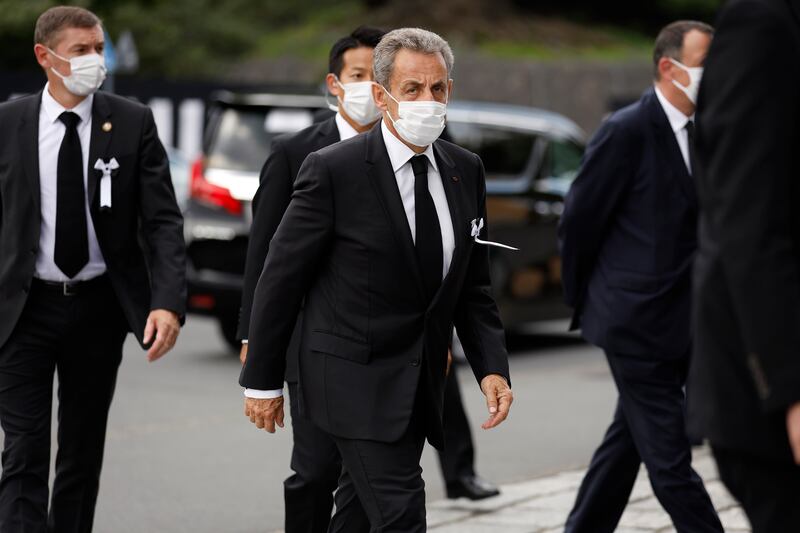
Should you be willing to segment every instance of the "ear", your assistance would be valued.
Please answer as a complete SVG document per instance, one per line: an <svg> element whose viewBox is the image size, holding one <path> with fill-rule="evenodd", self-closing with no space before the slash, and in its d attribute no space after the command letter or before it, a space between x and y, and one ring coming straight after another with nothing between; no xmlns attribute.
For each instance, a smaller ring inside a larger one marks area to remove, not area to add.
<svg viewBox="0 0 800 533"><path fill-rule="evenodd" d="M375 82L372 86L373 99L376 105L380 110L384 112L388 111L388 99L382 86Z"/></svg>
<svg viewBox="0 0 800 533"><path fill-rule="evenodd" d="M453 89L453 79L449 79L448 81L447 100L448 104L452 99Z"/></svg>
<svg viewBox="0 0 800 533"><path fill-rule="evenodd" d="M666 57L661 57L658 62L658 71L661 79L672 80L674 76L673 75L673 70L674 66L670 60Z"/></svg>
<svg viewBox="0 0 800 533"><path fill-rule="evenodd" d="M327 73L325 80L327 89L329 93L337 97L343 97L342 90L337 81L337 77L332 73Z"/></svg>
<svg viewBox="0 0 800 533"><path fill-rule="evenodd" d="M33 48L34 54L38 63L42 68L46 70L52 67L53 65L51 60L51 56L45 46L37 43Z"/></svg>

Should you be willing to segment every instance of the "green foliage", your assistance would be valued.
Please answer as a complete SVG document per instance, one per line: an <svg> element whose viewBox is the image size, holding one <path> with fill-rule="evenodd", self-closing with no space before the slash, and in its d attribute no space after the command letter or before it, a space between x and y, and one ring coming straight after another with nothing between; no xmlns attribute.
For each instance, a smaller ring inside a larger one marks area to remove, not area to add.
<svg viewBox="0 0 800 533"><path fill-rule="evenodd" d="M71 4L85 7L99 14L113 40L124 30L132 30L140 57L140 73L172 77L216 76L227 72L230 66L247 59L292 56L311 60L323 70L331 42L361 23L389 28L399 25L420 25L441 32L461 48L474 48L495 56L514 58L559 59L567 57L618 59L645 54L651 45L654 29L677 17L693 16L710 18L723 0L619 0L611 3L592 0L438 0L434 3L423 0L65 0ZM32 52L34 24L40 13L59 2L52 0L0 0L0 70L37 69Z"/></svg>

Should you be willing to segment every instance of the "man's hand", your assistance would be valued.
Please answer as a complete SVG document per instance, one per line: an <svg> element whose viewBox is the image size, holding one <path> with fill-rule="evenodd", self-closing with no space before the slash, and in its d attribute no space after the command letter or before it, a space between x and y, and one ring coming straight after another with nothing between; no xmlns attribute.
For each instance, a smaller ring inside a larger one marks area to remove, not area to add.
<svg viewBox="0 0 800 533"><path fill-rule="evenodd" d="M792 405L787 412L786 419L787 429L790 446L793 452L794 460L797 465L800 465L800 402L799 402Z"/></svg>
<svg viewBox="0 0 800 533"><path fill-rule="evenodd" d="M274 433L276 424L283 429L284 421L283 397L279 397L272 399L263 399L245 398L244 409L244 414L260 429L264 429L270 433Z"/></svg>
<svg viewBox="0 0 800 533"><path fill-rule="evenodd" d="M445 376L448 377L450 373L452 365L453 360L452 353L450 349L448 349L447 360L446 372Z"/></svg>
<svg viewBox="0 0 800 533"><path fill-rule="evenodd" d="M248 349L248 345L247 343L243 343L241 347L240 354L239 358L242 365L244 365L246 361L247 357Z"/></svg>
<svg viewBox="0 0 800 533"><path fill-rule="evenodd" d="M490 374L482 379L480 386L486 398L487 405L489 412L489 418L481 427L486 430L496 427L507 418L513 399L513 393L506 380L502 376L495 374Z"/></svg>
<svg viewBox="0 0 800 533"><path fill-rule="evenodd" d="M147 319L143 337L144 345L154 341L147 353L148 362L152 362L158 359L168 352L174 346L180 331L180 324L178 315L171 311L163 309L156 309L151 311Z"/></svg>

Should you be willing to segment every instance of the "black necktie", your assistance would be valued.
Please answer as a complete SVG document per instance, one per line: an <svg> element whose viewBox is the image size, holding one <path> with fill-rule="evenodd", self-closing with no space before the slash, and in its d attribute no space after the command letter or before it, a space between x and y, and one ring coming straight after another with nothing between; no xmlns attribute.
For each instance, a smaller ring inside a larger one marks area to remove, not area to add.
<svg viewBox="0 0 800 533"><path fill-rule="evenodd" d="M685 126L688 136L688 147L689 157L690 175L694 174L696 167L695 153L694 138L694 123L692 120L688 120Z"/></svg>
<svg viewBox="0 0 800 533"><path fill-rule="evenodd" d="M441 284L443 268L442 236L435 205L428 189L427 171L428 167L427 157L423 155L418 155L411 158L412 167L415 177L414 191L415 195L415 213L416 235L415 246L428 298L432 299Z"/></svg>
<svg viewBox="0 0 800 533"><path fill-rule="evenodd" d="M82 150L77 125L81 119L73 112L65 111L58 117L67 127L58 155L57 176L57 198L54 261L60 270L70 278L74 278L87 263L89 259L86 212L86 199L83 176Z"/></svg>

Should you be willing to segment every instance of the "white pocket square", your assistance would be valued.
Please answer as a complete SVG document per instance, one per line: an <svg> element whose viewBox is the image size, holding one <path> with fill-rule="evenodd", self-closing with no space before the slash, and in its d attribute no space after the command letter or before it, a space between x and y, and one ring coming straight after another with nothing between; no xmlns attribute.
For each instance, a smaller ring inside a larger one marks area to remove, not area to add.
<svg viewBox="0 0 800 533"><path fill-rule="evenodd" d="M517 251L520 249L514 247L499 243L490 241L484 241L479 238L480 232L484 226L484 218L474 219L471 222L471 235L476 243L491 246L512 250Z"/></svg>

